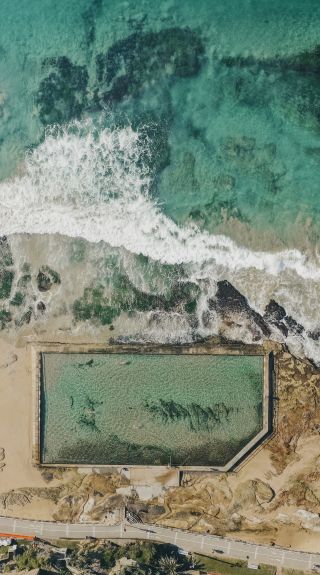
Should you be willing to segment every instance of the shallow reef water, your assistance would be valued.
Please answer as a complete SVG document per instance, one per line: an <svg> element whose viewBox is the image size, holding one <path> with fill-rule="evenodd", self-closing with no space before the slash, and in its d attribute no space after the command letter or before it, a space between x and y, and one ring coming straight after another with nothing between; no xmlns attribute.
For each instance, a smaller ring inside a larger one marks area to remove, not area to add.
<svg viewBox="0 0 320 575"><path fill-rule="evenodd" d="M13 260L7 261L0 250L0 327L4 329L44 323L53 317L69 316L71 330L86 326L95 329L118 322L121 335L137 340L186 341L217 334L246 342L260 342L267 336L287 343L292 351L319 363L319 314L314 312L320 293L319 231L320 131L320 59L319 36L320 6L316 0L274 0L162 1L155 5L149 0L114 2L107 0L57 0L4 0L0 7L0 232ZM222 309L221 282L227 282L245 297L241 304ZM285 309L286 327L272 320L267 330L258 318L267 317L270 301Z"/></svg>

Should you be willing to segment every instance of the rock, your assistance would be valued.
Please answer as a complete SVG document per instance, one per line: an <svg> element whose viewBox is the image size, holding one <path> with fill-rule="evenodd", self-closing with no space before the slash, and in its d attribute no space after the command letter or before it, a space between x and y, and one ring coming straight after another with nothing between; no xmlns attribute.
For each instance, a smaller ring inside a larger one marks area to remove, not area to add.
<svg viewBox="0 0 320 575"><path fill-rule="evenodd" d="M242 508L259 505L270 502L274 497L274 492L270 486L266 483L258 479L254 480L248 480L244 482L239 484L236 488L234 492L234 497L233 501L234 505L234 508Z"/></svg>
<svg viewBox="0 0 320 575"><path fill-rule="evenodd" d="M290 332L292 335L300 335L304 330L303 326L293 319L292 316L287 315L285 309L274 300L272 299L266 307L264 312L263 318L265 322L274 326L277 327L286 338Z"/></svg>
<svg viewBox="0 0 320 575"><path fill-rule="evenodd" d="M251 308L246 298L226 280L217 282L218 288L214 299L209 299L209 309L214 310L224 319L235 314L238 314L244 318L255 324L266 337L270 336L271 332L264 319L260 314Z"/></svg>
<svg viewBox="0 0 320 575"><path fill-rule="evenodd" d="M47 483L51 482L54 478L54 474L50 471L47 471L46 469L41 472L41 475L45 482Z"/></svg>
<svg viewBox="0 0 320 575"><path fill-rule="evenodd" d="M77 495L67 495L59 500L57 507L53 515L53 519L56 521L71 521L76 522L81 513L85 503L85 499L81 496Z"/></svg>
<svg viewBox="0 0 320 575"><path fill-rule="evenodd" d="M308 511L304 509L298 509L295 514L301 523L301 525L303 528L311 531L320 532L320 518L318 513L313 513Z"/></svg>
<svg viewBox="0 0 320 575"><path fill-rule="evenodd" d="M272 488L266 483L258 479L254 481L254 486L256 498L258 503L260 504L264 503L268 503L274 498L275 494Z"/></svg>
<svg viewBox="0 0 320 575"><path fill-rule="evenodd" d="M31 502L33 496L20 491L12 490L6 493L2 493L0 496L0 505L3 509L7 509L13 506L23 506Z"/></svg>
<svg viewBox="0 0 320 575"><path fill-rule="evenodd" d="M46 309L46 304L45 306L44 302L40 301L37 304L37 309L40 313L44 313Z"/></svg>
<svg viewBox="0 0 320 575"><path fill-rule="evenodd" d="M285 321L285 322L287 325L290 332L294 334L301 334L303 331L304 333L304 327L300 324L294 319L290 316L286 316Z"/></svg>
<svg viewBox="0 0 320 575"><path fill-rule="evenodd" d="M54 284L60 284L61 282L60 275L55 271L48 266L45 265L41 267L37 276L37 284L39 291L44 292L49 291Z"/></svg>
<svg viewBox="0 0 320 575"><path fill-rule="evenodd" d="M265 309L264 319L269 322L274 323L280 322L281 321L285 318L286 314L286 313L285 309L274 300L272 299L267 305Z"/></svg>
<svg viewBox="0 0 320 575"><path fill-rule="evenodd" d="M256 505L257 503L254 483L252 480L248 480L239 484L236 488L233 495L233 501L234 509L240 509Z"/></svg>

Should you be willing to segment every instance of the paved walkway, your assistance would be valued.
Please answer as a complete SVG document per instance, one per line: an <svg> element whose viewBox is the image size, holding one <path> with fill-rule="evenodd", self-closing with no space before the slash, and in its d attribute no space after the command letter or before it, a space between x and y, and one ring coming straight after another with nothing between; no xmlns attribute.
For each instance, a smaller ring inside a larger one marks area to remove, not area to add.
<svg viewBox="0 0 320 575"><path fill-rule="evenodd" d="M123 524L112 526L105 526L101 524L71 524L52 522L44 522L0 517L0 531L4 533L33 535L47 539L69 538L82 539L88 536L110 539L148 539L159 542L172 543L188 551L210 555L216 550L219 557L229 557L246 560L250 563L257 564L261 563L303 570L311 570L315 564L320 565L320 553L311 553L295 551L278 547L272 547L265 545L258 545L210 535L203 535L185 531L143 524L135 525Z"/></svg>

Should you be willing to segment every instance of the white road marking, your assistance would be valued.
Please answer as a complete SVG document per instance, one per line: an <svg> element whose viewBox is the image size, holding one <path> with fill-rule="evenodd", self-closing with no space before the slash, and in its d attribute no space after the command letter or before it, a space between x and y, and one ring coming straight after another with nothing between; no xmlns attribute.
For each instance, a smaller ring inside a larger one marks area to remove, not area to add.
<svg viewBox="0 0 320 575"><path fill-rule="evenodd" d="M260 562L264 562L275 565L279 564L304 569L311 569L314 563L320 563L320 555L287 550L280 548L273 548L263 545L253 545L248 543L226 539L216 536L210 536L176 530L169 528L160 528L153 525L145 525L141 528L127 528L127 532L134 538L141 539L155 539L175 543L179 542L186 543L187 548L201 549L215 546L222 550L226 550L231 557L240 558L251 554ZM46 534L47 537L55 537L73 536L77 539L89 534L98 535L105 538L124 538L123 524L115 526L108 526L96 524L69 524L23 520L0 517L0 531L30 535L37 533Z"/></svg>

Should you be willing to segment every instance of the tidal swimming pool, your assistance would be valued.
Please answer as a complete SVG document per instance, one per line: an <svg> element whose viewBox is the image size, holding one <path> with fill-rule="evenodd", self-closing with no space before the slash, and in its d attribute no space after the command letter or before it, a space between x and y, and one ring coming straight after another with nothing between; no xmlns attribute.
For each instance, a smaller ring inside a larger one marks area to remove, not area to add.
<svg viewBox="0 0 320 575"><path fill-rule="evenodd" d="M42 464L119 465L164 465L170 464L185 466L224 466L249 442L263 429L264 366L264 355L187 355L103 353L60 353L46 352L41 354L40 398L40 456Z"/></svg>

